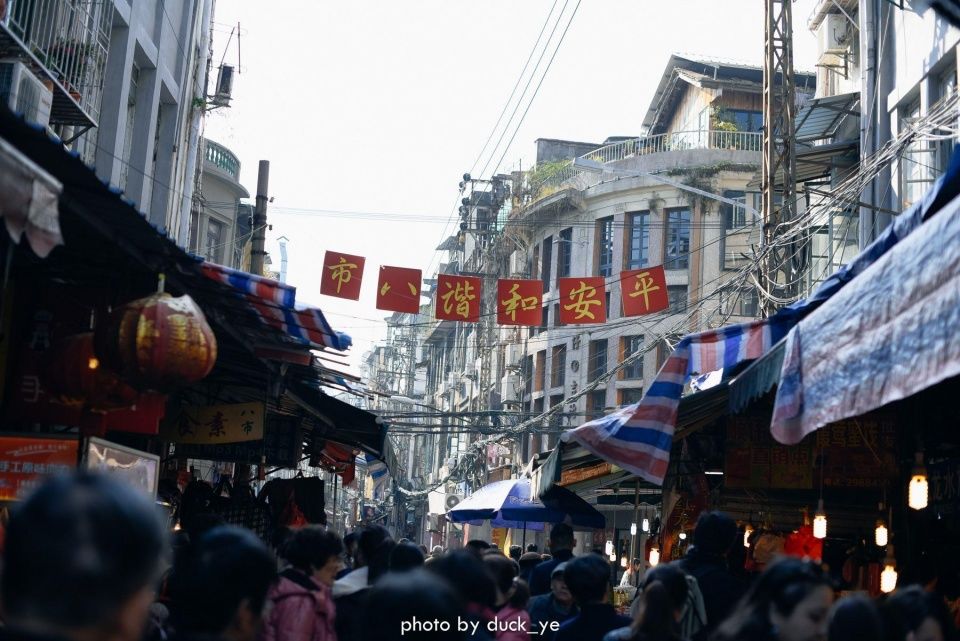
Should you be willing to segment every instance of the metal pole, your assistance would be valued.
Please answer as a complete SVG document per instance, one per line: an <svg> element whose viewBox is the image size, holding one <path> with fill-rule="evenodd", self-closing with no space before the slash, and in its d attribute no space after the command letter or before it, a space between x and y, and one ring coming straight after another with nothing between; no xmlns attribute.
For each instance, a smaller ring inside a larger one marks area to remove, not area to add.
<svg viewBox="0 0 960 641"><path fill-rule="evenodd" d="M251 234L251 247L250 272L256 275L262 275L265 255L264 247L265 243L265 235L267 220L267 213L269 169L269 160L259 160L258 183Z"/></svg>
<svg viewBox="0 0 960 641"><path fill-rule="evenodd" d="M640 526L638 517L639 515L639 479L635 484L635 498L633 520L631 528L632 533L631 540L630 564L632 565L634 557L636 559L636 541L637 537L636 530Z"/></svg>

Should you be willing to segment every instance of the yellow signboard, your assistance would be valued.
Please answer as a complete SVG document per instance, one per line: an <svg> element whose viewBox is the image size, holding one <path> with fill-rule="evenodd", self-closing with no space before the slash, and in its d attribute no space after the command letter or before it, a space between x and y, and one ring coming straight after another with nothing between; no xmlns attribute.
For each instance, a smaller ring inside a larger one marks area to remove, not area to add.
<svg viewBox="0 0 960 641"><path fill-rule="evenodd" d="M168 421L165 421L161 433L166 440L186 444L213 444L232 443L261 440L264 438L264 421L266 410L264 403L260 402L200 407L184 407Z"/></svg>

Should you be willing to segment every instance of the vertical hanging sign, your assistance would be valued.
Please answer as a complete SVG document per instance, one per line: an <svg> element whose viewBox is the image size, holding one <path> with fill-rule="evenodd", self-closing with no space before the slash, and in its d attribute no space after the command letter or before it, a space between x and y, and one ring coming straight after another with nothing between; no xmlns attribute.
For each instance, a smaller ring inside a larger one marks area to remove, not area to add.
<svg viewBox="0 0 960 641"><path fill-rule="evenodd" d="M420 306L420 298L422 275L422 270L387 266L381 266L378 280L376 305L377 309L407 313L418 313Z"/></svg>
<svg viewBox="0 0 960 641"><path fill-rule="evenodd" d="M620 277L621 287L621 299L625 316L637 316L653 313L667 309L669 304L666 281L663 265L622 272Z"/></svg>
<svg viewBox="0 0 960 641"><path fill-rule="evenodd" d="M364 257L345 254L328 250L325 254L321 287L321 294L329 296L355 300L359 299L365 260Z"/></svg>
<svg viewBox="0 0 960 641"><path fill-rule="evenodd" d="M479 322L480 313L481 279L477 277L441 274L438 279L436 298L436 318L440 320L450 320L466 322Z"/></svg>
<svg viewBox="0 0 960 641"><path fill-rule="evenodd" d="M504 325L541 326L542 321L541 305L543 290L543 280L521 279L500 279L497 283L497 324Z"/></svg>

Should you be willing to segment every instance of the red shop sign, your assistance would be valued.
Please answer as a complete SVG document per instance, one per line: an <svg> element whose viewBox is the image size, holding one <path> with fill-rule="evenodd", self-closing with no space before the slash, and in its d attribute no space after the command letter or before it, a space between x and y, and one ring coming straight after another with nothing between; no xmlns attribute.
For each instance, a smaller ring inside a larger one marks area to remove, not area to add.
<svg viewBox="0 0 960 641"><path fill-rule="evenodd" d="M46 476L70 472L76 468L78 457L78 441L71 439L20 437L2 436L0 440L0 500L8 501L21 498L39 484Z"/></svg>

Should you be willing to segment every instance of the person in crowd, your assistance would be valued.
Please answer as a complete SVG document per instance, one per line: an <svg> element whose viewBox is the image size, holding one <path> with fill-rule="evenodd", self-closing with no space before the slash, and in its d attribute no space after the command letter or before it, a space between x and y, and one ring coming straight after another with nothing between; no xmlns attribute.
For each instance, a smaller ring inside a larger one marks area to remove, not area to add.
<svg viewBox="0 0 960 641"><path fill-rule="evenodd" d="M601 641L606 634L612 630L630 625L631 620L627 617L617 614L613 606L607 602L610 574L610 564L600 556L590 554L572 559L568 562L564 571L564 579L580 611L577 615L561 625L555 637L555 641Z"/></svg>
<svg viewBox="0 0 960 641"><path fill-rule="evenodd" d="M483 556L486 552L488 550L492 548L491 544L485 541L477 539L469 540L465 545L465 549L476 555L479 558Z"/></svg>
<svg viewBox="0 0 960 641"><path fill-rule="evenodd" d="M494 608L497 598L495 580L484 563L474 554L466 550L450 551L438 558L426 568L431 572L439 576L452 586L464 603L466 613L464 620L469 624L476 624L475 632L468 638L480 641L493 640L495 636L490 633L487 626L495 617Z"/></svg>
<svg viewBox="0 0 960 641"><path fill-rule="evenodd" d="M0 599L5 625L0 631L3 641L40 641L56 639L67 641L140 641L161 569L166 538L159 514L140 491L104 476L79 474L54 478L44 483L23 503L15 507L6 529L0 583Z"/></svg>
<svg viewBox="0 0 960 641"><path fill-rule="evenodd" d="M426 558L430 554L428 549L426 545L422 544L418 544L418 548L421 552L424 558Z"/></svg>
<svg viewBox="0 0 960 641"><path fill-rule="evenodd" d="M538 552L538 548L537 544L533 543L529 544L528 544L526 548L526 552L530 553L534 553Z"/></svg>
<svg viewBox="0 0 960 641"><path fill-rule="evenodd" d="M221 526L206 533L177 559L171 578L172 618L176 641L203 640L238 641L255 641L260 630L269 589L276 579L276 562L273 555L251 531L235 526Z"/></svg>
<svg viewBox="0 0 960 641"><path fill-rule="evenodd" d="M488 553L483 559L495 582L496 594L494 609L497 629L495 637L497 641L529 641L530 617L526 610L529 599L529 591L526 583L518 579L519 569L515 561L499 553Z"/></svg>
<svg viewBox="0 0 960 641"><path fill-rule="evenodd" d="M954 638L955 630L942 599L933 593L927 592L915 585L898 590L885 599L881 607L881 612L885 634L883 638L887 641L948 641Z"/></svg>
<svg viewBox="0 0 960 641"><path fill-rule="evenodd" d="M432 548L431 552L431 556L435 558L442 556L444 554L444 550L442 546L437 545Z"/></svg>
<svg viewBox="0 0 960 641"><path fill-rule="evenodd" d="M754 583L729 618L717 627L710 641L818 641L826 638L829 611L833 600L833 590L828 578L819 566L799 559L787 558L778 561L769 566Z"/></svg>
<svg viewBox="0 0 960 641"><path fill-rule="evenodd" d="M457 622L467 616L463 601L449 584L436 574L419 568L403 575L389 575L370 590L370 602L376 604L376 611L363 619L359 641L463 641L468 638L466 632L460 630ZM446 630L428 625L428 622L450 622Z"/></svg>
<svg viewBox="0 0 960 641"><path fill-rule="evenodd" d="M550 544L551 558L537 566L531 573L530 587L531 595L536 596L548 593L550 589L551 576L554 568L561 563L571 560L573 556L572 550L575 544L573 529L569 524L560 523L553 526L550 535Z"/></svg>
<svg viewBox="0 0 960 641"><path fill-rule="evenodd" d="M561 624L580 613L564 580L564 574L567 564L562 563L555 567L551 576L551 593L534 597L530 602L528 610L531 618L531 631L536 631L540 636L541 641L553 641L556 633L551 623Z"/></svg>
<svg viewBox="0 0 960 641"><path fill-rule="evenodd" d="M518 564L520 568L520 576L529 586L531 574L533 570L542 560L540 555L535 552L527 552L522 555L518 561Z"/></svg>
<svg viewBox="0 0 960 641"><path fill-rule="evenodd" d="M359 567L335 582L333 586L333 596L336 609L336 634L339 639L348 640L358 638L360 625L363 618L369 615L365 601L369 588L388 572L390 555L395 545L388 531L382 526L375 525L366 527L359 533L357 549L357 559Z"/></svg>
<svg viewBox="0 0 960 641"><path fill-rule="evenodd" d="M283 555L283 551L285 546L292 536L293 530L285 526L280 526L275 528L271 536L270 545L277 559L278 567L278 571L282 571L286 568L287 562Z"/></svg>
<svg viewBox="0 0 960 641"><path fill-rule="evenodd" d="M686 641L681 634L679 623L687 600L688 588L687 577L683 571L671 564L664 564L650 570L642 585L641 602L634 621L630 626L611 631L604 637L603 641Z"/></svg>
<svg viewBox="0 0 960 641"><path fill-rule="evenodd" d="M680 568L686 573L696 579L703 602L707 624L696 632L692 641L706 641L718 624L729 616L746 590L746 585L728 569L727 556L738 538L738 529L735 521L727 515L718 511L701 513L694 530L692 545L683 559L678 562Z"/></svg>
<svg viewBox="0 0 960 641"><path fill-rule="evenodd" d="M345 552L345 561L344 566L338 574L337 581L351 572L351 571L360 567L357 561L357 546L359 537L358 532L350 532L344 536L343 541Z"/></svg>
<svg viewBox="0 0 960 641"><path fill-rule="evenodd" d="M840 599L834 606L831 612L828 627L827 637L828 641L879 641L884 638L883 625L878 608L873 601L861 594Z"/></svg>
<svg viewBox="0 0 960 641"><path fill-rule="evenodd" d="M519 545L511 545L509 549L509 557L514 561L518 562L523 553L523 548Z"/></svg>
<svg viewBox="0 0 960 641"><path fill-rule="evenodd" d="M407 572L423 566L425 561L424 555L420 548L410 543L397 544L391 552L389 563L389 568L390 572L398 573Z"/></svg>
<svg viewBox="0 0 960 641"><path fill-rule="evenodd" d="M638 588L643 581L644 567L643 559L634 558L631 563L623 574L619 583L620 587L631 587Z"/></svg>
<svg viewBox="0 0 960 641"><path fill-rule="evenodd" d="M318 526L308 526L296 530L283 548L283 555L288 564L287 568L280 573L280 581L270 590L269 597L272 607L264 623L261 641L336 641L335 630L335 612L331 594L331 589L342 566L341 555L343 548L341 540L337 535Z"/></svg>

